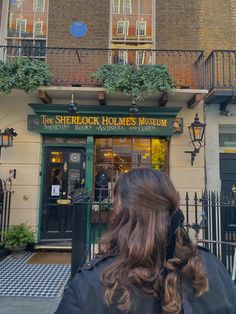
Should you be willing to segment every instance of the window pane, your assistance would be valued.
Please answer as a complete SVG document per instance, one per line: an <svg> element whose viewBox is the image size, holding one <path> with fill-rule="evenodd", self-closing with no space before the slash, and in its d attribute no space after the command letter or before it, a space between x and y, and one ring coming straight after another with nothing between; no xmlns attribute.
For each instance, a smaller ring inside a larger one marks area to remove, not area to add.
<svg viewBox="0 0 236 314"><path fill-rule="evenodd" d="M159 139L152 139L151 156L152 167L157 170L160 170L167 171L168 153L167 149L168 149L167 141Z"/></svg>
<svg viewBox="0 0 236 314"><path fill-rule="evenodd" d="M63 163L63 152L54 151L56 152L51 152L50 161L52 163Z"/></svg>

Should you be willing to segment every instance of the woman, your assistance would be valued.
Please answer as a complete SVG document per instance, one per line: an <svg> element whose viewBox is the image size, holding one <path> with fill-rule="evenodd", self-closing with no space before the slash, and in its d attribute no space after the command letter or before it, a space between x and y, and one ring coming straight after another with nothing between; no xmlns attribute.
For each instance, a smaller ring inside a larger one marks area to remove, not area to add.
<svg viewBox="0 0 236 314"><path fill-rule="evenodd" d="M149 169L135 169L121 176L114 189L114 206L115 216L108 231L102 240L104 248L101 257L85 265L75 277L67 289L56 313L61 314L80 314L136 313L140 314L163 313L205 314L209 313L220 314L236 314L236 298L234 286L224 266L217 260L215 256L197 247L190 240L183 227L183 215L179 209L179 196L169 178L162 172Z"/></svg>

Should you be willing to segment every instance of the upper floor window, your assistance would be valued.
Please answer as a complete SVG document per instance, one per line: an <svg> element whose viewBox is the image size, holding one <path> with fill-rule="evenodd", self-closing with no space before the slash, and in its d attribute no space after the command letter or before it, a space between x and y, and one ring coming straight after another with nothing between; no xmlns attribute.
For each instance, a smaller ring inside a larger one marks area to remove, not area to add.
<svg viewBox="0 0 236 314"><path fill-rule="evenodd" d="M124 35L128 36L129 22L130 21L118 21L117 24L117 35Z"/></svg>
<svg viewBox="0 0 236 314"><path fill-rule="evenodd" d="M123 12L124 14L128 14L130 15L132 11L131 6L131 0L123 0Z"/></svg>
<svg viewBox="0 0 236 314"><path fill-rule="evenodd" d="M26 28L27 20L25 19L20 18L16 18L16 31L20 33L24 33L26 32Z"/></svg>
<svg viewBox="0 0 236 314"><path fill-rule="evenodd" d="M43 0L35 0L34 5L34 11L39 12L44 12L45 1Z"/></svg>
<svg viewBox="0 0 236 314"><path fill-rule="evenodd" d="M113 0L113 14L120 14L120 0Z"/></svg>
<svg viewBox="0 0 236 314"><path fill-rule="evenodd" d="M39 37L43 35L43 30L42 32L43 26L43 22L41 21L36 21L34 25L34 35L35 37Z"/></svg>
<svg viewBox="0 0 236 314"><path fill-rule="evenodd" d="M146 30L147 22L145 21L137 21L136 24L136 35L139 36L145 36L146 34Z"/></svg>

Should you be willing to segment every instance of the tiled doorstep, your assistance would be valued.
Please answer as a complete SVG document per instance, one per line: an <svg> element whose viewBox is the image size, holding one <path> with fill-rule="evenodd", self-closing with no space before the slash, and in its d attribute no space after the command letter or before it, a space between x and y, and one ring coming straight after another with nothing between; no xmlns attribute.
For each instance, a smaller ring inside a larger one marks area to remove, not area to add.
<svg viewBox="0 0 236 314"><path fill-rule="evenodd" d="M26 261L31 257L32 253L23 253L25 254L17 258L10 256L3 260L0 264L0 296L45 297L57 297L61 296L65 285L70 277L70 265L42 264L27 264Z"/></svg>

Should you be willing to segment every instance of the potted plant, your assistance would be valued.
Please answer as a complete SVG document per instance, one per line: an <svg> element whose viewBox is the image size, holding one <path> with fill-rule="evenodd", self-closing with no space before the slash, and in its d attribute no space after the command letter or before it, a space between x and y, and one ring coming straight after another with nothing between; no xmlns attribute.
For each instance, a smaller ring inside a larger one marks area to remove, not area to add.
<svg viewBox="0 0 236 314"><path fill-rule="evenodd" d="M98 80L102 81L104 86L108 93L121 92L132 97L135 100L142 100L151 95L159 91L164 92L168 92L172 89L173 85L173 81L166 66L157 64L153 65L140 65L139 68L132 65L114 64L107 64L100 67L97 71L93 76Z"/></svg>
<svg viewBox="0 0 236 314"><path fill-rule="evenodd" d="M7 60L5 63L1 62L0 65L0 92L10 93L13 88L24 90L27 93L36 89L41 86L45 86L50 85L51 81L51 74L47 65L47 64L41 61L28 59L27 58L20 57L12 60Z"/></svg>
<svg viewBox="0 0 236 314"><path fill-rule="evenodd" d="M32 244L35 242L34 233L29 226L28 226L24 223L23 223L19 225L11 225L7 231L3 232L3 245L5 248L10 250L15 253L21 253L26 249L27 245Z"/></svg>

